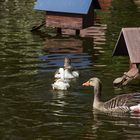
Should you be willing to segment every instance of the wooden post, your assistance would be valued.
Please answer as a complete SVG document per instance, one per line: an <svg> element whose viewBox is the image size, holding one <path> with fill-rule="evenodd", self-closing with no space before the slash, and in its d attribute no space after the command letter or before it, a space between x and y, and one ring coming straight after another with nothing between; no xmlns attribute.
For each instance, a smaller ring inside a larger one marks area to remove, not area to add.
<svg viewBox="0 0 140 140"><path fill-rule="evenodd" d="M57 34L61 35L62 33L62 29L61 28L57 28Z"/></svg>
<svg viewBox="0 0 140 140"><path fill-rule="evenodd" d="M76 29L76 35L79 36L80 34L80 30L78 29Z"/></svg>
<svg viewBox="0 0 140 140"><path fill-rule="evenodd" d="M140 63L136 65L139 65L137 66L140 74Z"/></svg>

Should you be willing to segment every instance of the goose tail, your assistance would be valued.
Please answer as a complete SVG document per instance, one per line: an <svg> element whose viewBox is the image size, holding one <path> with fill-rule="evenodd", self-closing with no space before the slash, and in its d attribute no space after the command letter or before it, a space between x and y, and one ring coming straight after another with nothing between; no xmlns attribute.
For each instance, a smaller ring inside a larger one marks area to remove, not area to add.
<svg viewBox="0 0 140 140"><path fill-rule="evenodd" d="M140 104L133 106L130 107L131 112L140 113Z"/></svg>

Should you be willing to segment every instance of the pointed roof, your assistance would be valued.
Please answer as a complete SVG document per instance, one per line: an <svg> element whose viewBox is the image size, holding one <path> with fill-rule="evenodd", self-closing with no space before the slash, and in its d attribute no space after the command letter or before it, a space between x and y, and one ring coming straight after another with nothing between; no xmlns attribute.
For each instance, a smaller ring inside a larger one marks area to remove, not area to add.
<svg viewBox="0 0 140 140"><path fill-rule="evenodd" d="M113 52L113 56L124 56L128 55L130 58L131 63L140 63L140 28L122 28L122 31L121 31L117 42Z"/></svg>
<svg viewBox="0 0 140 140"><path fill-rule="evenodd" d="M95 5L95 8L98 9L100 9L100 5L98 1L98 0L37 0L36 5L35 3L34 9L39 10L41 10L53 12L62 12L67 13L82 14L87 14L91 4L96 4ZM93 3L91 2L93 1Z"/></svg>

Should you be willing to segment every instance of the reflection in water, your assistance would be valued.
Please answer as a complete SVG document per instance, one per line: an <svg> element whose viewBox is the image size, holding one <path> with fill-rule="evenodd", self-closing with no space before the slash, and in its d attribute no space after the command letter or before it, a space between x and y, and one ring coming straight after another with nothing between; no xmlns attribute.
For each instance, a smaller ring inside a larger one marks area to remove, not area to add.
<svg viewBox="0 0 140 140"><path fill-rule="evenodd" d="M47 62L46 67L47 69L47 66L59 67L63 65L63 61L64 57L68 56L69 57L72 59L74 67L81 69L89 68L89 67L93 66L93 63L98 55L104 52L102 47L99 47L99 45L104 45L106 40L105 35L105 34L107 27L106 25L98 24L94 27L90 27L86 29L81 30L79 35L85 38L74 38L70 37L58 38L46 38L46 41L45 46L43 50L48 54L43 56L42 55L41 59ZM63 35L71 35L72 29L71 32L67 29L63 29Z"/></svg>
<svg viewBox="0 0 140 140"><path fill-rule="evenodd" d="M93 112L94 120L92 125L92 129L97 133L99 133L100 129L104 128L104 132L107 137L106 136L107 140L113 132L114 136L115 137L119 137L132 140L135 138L137 140L139 139L140 135L139 133L140 129L140 115L138 114L109 114L102 113L98 111L94 110ZM102 136L98 135L99 140L105 136ZM118 132L118 128L120 129ZM111 127L108 127L109 126Z"/></svg>
<svg viewBox="0 0 140 140"><path fill-rule="evenodd" d="M119 91L114 91L112 84L112 80L128 68L126 60L122 59L113 60L113 62L110 60L111 54L117 39L121 27L127 25L132 26L136 25L139 26L138 12L132 2L123 0L119 1L113 1L112 10L103 15L104 19L108 19L103 22L101 18L95 26L82 31L83 38L78 38L70 37L65 34L62 38L58 37L49 37L44 34L46 30L43 28L43 33L41 37L36 33L31 33L30 30L37 22L42 22L44 14L43 12L37 12L33 10L34 1L32 0L25 1L13 0L15 1L4 0L0 0L0 65L0 131L0 138L3 140L29 140L60 139L109 139L136 139L136 140L140 139L139 128L140 128L139 115L133 115L133 114L123 117L117 116L113 117L105 114L92 112L92 94L91 96L92 89L86 89L81 86L82 83L91 77L95 75L103 80L104 85L103 90L106 93L103 100L114 96L123 92L127 92L139 90L139 87L134 84L130 85ZM63 65L63 60L66 55L72 59L72 63L76 69L79 69L81 76L75 81L73 81L70 90L63 92L53 91L51 85L53 81L54 71L59 67Z"/></svg>
<svg viewBox="0 0 140 140"><path fill-rule="evenodd" d="M92 66L93 61L92 56L93 58L93 39L91 38L86 38L82 40L81 39L69 38L64 39L60 38L56 39L51 39L47 38L46 41L46 45L45 43L44 51L48 54L43 56L42 55L41 59L46 62L46 68L47 70L48 66L52 66L53 70L55 66L56 68L61 67L62 67L64 63L64 58L67 57L71 58L72 62L72 64L76 69L87 68Z"/></svg>

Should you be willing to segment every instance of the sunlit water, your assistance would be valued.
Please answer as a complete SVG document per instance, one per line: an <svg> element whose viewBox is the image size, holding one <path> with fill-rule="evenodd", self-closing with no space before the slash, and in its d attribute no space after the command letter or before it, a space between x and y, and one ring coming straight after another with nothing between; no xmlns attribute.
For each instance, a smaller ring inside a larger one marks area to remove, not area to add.
<svg viewBox="0 0 140 140"><path fill-rule="evenodd" d="M112 53L120 31L122 27L140 26L140 16L139 9L132 1L124 0L114 0L110 10L102 13L100 23L102 34L100 34L91 38L55 37L54 31L49 31L48 36L43 28L41 32L31 33L30 30L34 25L41 22L44 16L44 12L33 11L34 0L25 1L13 0L15 1L4 0L0 0L0 140L33 140L60 139L92 139L100 140L104 139L111 140L140 140L140 114L112 114L105 114L100 112L96 112L92 109L93 93L93 88L85 88L81 86L83 82L94 76L99 77L103 83L103 101L120 94L131 92L140 91L140 81L136 80L132 82L126 87L122 89L114 89L111 82L125 71L127 71L129 66L127 58L112 58ZM80 78L71 82L71 88L67 91L53 91L51 85L54 81L54 73L58 67L63 66L63 61L65 56L72 58L72 64L76 69L80 71ZM106 29L102 30L102 25L106 25Z"/></svg>

